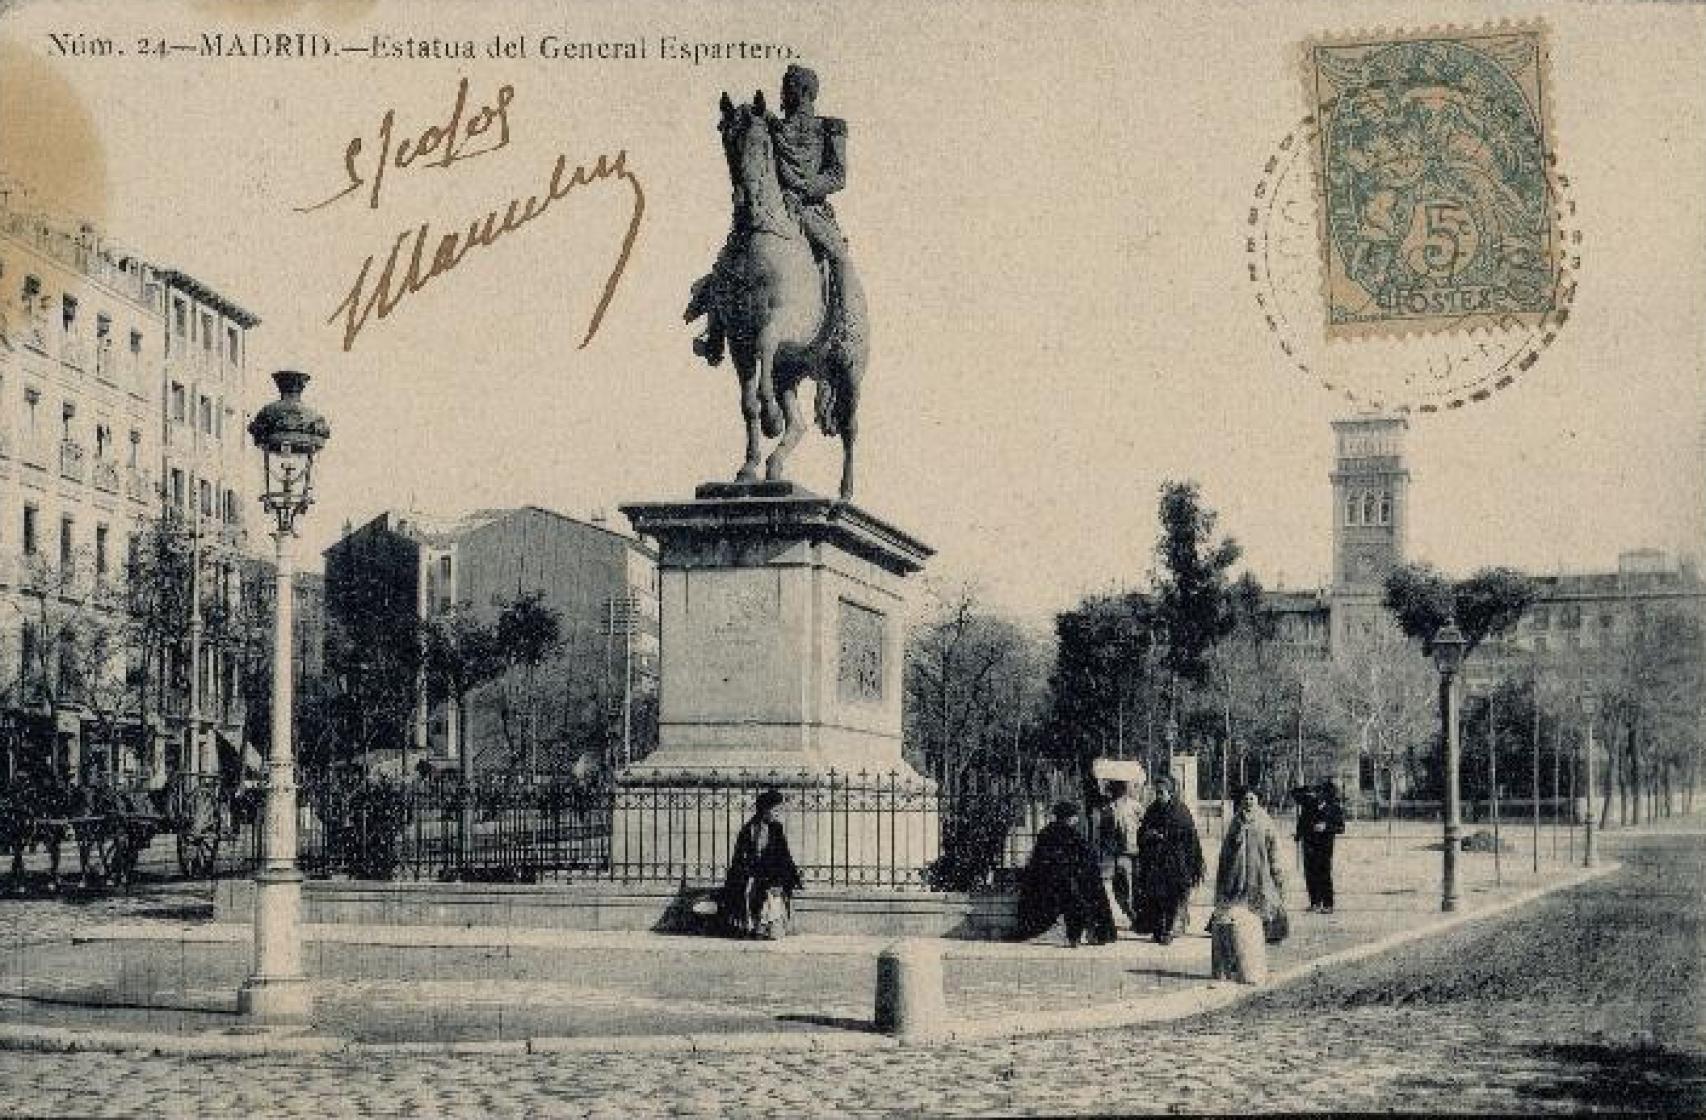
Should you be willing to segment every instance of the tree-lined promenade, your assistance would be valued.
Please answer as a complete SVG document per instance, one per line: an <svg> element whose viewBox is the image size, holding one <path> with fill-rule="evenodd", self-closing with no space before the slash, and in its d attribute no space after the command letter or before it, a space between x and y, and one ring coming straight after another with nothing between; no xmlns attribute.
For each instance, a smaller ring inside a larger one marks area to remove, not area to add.
<svg viewBox="0 0 1706 1120"><path fill-rule="evenodd" d="M1370 805L1389 815L1444 797L1438 674L1428 656L1434 634L1449 619L1465 634L1462 791L1475 818L1496 792L1528 814L1537 800L1554 816L1585 795L1583 695L1597 697L1597 814L1603 827L1692 809L1706 726L1706 652L1699 609L1706 597L1633 606L1624 625L1601 624L1596 644L1531 653L1511 638L1545 592L1541 583L1509 568L1487 568L1455 581L1423 563L1396 567L1382 581L1378 604L1314 632L1287 626L1287 596L1267 593L1253 572L1238 569L1243 553L1191 482L1168 482L1160 488L1157 543L1128 590L1091 595L1055 617L1052 632L1028 626L985 603L973 585L934 586L931 604L911 635L907 668L909 750L935 773L953 776L975 771L1016 774L1045 765L1083 771L1094 757L1137 758L1152 771L1177 751L1196 753L1204 798L1250 783L1273 805L1298 783L1355 769Z"/></svg>

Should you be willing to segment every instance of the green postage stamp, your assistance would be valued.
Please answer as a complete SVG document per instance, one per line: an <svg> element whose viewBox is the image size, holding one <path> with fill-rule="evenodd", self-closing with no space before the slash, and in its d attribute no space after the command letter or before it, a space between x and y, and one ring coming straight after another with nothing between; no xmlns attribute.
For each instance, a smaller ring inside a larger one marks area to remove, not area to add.
<svg viewBox="0 0 1706 1120"><path fill-rule="evenodd" d="M1545 96L1547 56L1541 27L1503 25L1493 29L1323 39L1308 43L1306 77L1318 130L1317 185L1325 268L1324 289L1328 337L1530 325L1553 308L1558 245Z"/></svg>

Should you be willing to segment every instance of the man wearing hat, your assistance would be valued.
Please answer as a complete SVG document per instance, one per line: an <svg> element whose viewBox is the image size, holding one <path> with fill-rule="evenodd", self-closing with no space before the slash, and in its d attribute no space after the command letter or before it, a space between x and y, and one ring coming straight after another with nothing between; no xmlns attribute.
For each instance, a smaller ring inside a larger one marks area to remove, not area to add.
<svg viewBox="0 0 1706 1120"><path fill-rule="evenodd" d="M1335 903L1332 867L1336 837L1345 831L1345 821L1336 786L1331 779L1321 781L1313 790L1306 789L1293 792L1299 806L1295 836L1302 843L1304 872L1310 911L1328 914L1333 912Z"/></svg>

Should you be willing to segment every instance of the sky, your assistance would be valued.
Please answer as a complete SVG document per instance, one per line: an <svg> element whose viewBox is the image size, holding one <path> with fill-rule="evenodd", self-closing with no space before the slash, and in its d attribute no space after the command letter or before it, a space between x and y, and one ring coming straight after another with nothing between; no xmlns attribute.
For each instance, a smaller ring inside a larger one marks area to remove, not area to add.
<svg viewBox="0 0 1706 1120"><path fill-rule="evenodd" d="M776 44L820 72L819 111L849 121L849 185L834 201L869 298L874 346L862 403L858 504L936 547L934 575L975 581L995 605L1038 619L1087 593L1140 583L1151 564L1157 490L1164 478L1193 478L1268 586L1319 583L1330 569L1332 422L1357 407L1288 363L1256 308L1246 270L1247 213L1270 154L1306 112L1302 43L1314 36L1543 17L1550 47L1548 128L1582 235L1572 318L1533 367L1489 400L1411 420L1412 554L1454 571L1500 562L1538 571L1607 567L1631 547L1706 552L1706 202L1705 9L1679 5L1205 5L1188 13L1133 3L575 5L189 2L123 5L27 0L0 9L0 166L56 209L89 217L148 258L192 273L263 319L250 342L251 409L268 399L272 368L310 371L309 398L332 422L304 552L388 507L446 513L531 502L582 517L629 502L688 496L699 482L733 476L743 444L734 374L696 361L680 310L726 233L730 190L715 130L718 94L776 96L785 62L661 59L662 40ZM366 323L346 352L339 307L370 253L377 271L396 236L425 222L445 232L547 186L556 156L587 166L619 154L645 196L633 247L595 336L581 344L634 212L631 183L591 182ZM507 145L445 167L390 168L372 208L368 187L304 214L349 183L344 153L355 136L371 159L388 109L396 140L447 120L464 76L470 107L494 105L507 85ZM527 59L247 58L138 54L141 43L259 32L324 33L338 46L426 37L486 44L526 38ZM645 41L650 59L606 62L538 57L545 35L573 41ZM797 453L793 477L822 494L835 492L840 448L813 433ZM1343 368L1414 360L1407 343L1333 345ZM50 34L110 37L124 56L56 55Z"/></svg>

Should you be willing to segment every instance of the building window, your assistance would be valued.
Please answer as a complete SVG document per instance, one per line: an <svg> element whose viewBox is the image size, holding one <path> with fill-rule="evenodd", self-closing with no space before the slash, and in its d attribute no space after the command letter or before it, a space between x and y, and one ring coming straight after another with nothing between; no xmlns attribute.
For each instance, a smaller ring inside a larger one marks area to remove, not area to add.
<svg viewBox="0 0 1706 1120"><path fill-rule="evenodd" d="M1366 492L1363 496L1363 523L1369 525L1376 524L1376 500L1373 492Z"/></svg>
<svg viewBox="0 0 1706 1120"><path fill-rule="evenodd" d="M181 338L187 333L187 310L182 300L174 300L174 333Z"/></svg>
<svg viewBox="0 0 1706 1120"><path fill-rule="evenodd" d="M1353 491L1348 493L1345 514L1345 525L1357 525L1361 506L1360 493Z"/></svg>
<svg viewBox="0 0 1706 1120"><path fill-rule="evenodd" d="M240 337L238 329L234 326L227 326L227 339L226 358L232 364L238 364L240 360Z"/></svg>
<svg viewBox="0 0 1706 1120"><path fill-rule="evenodd" d="M129 338L130 351L133 356L140 356L143 344L143 336L141 331L132 329Z"/></svg>
<svg viewBox="0 0 1706 1120"><path fill-rule="evenodd" d="M37 663L38 645L36 628L34 622L24 621L20 631L20 677L27 682L36 678L40 668Z"/></svg>
<svg viewBox="0 0 1706 1120"><path fill-rule="evenodd" d="M185 511L186 496L185 491L185 477L181 468L171 468L171 499L173 507L181 513Z"/></svg>
<svg viewBox="0 0 1706 1120"><path fill-rule="evenodd" d="M213 430L213 411L211 399L204 395L199 398L199 413L201 430L205 433L211 435Z"/></svg>
<svg viewBox="0 0 1706 1120"><path fill-rule="evenodd" d="M40 281L36 276L26 275L23 280L22 293L26 313L34 314L35 310L35 303L40 297L42 289Z"/></svg>
<svg viewBox="0 0 1706 1120"><path fill-rule="evenodd" d="M139 448L142 437L141 431L137 429L131 429L129 437L129 460L127 465L131 468L137 468L139 461Z"/></svg>
<svg viewBox="0 0 1706 1120"><path fill-rule="evenodd" d="M443 556L440 560L440 575L443 580L449 581L451 577L452 563L451 557L447 556Z"/></svg>
<svg viewBox="0 0 1706 1120"><path fill-rule="evenodd" d="M1614 613L1610 611L1603 611L1600 615L1600 625L1603 630L1610 630L1615 628L1616 622Z"/></svg>
<svg viewBox="0 0 1706 1120"><path fill-rule="evenodd" d="M104 577L108 574L109 562L108 542L109 538L109 527L103 523L96 526L95 541L95 569L97 577Z"/></svg>
<svg viewBox="0 0 1706 1120"><path fill-rule="evenodd" d="M71 441L73 434L73 424L76 414L76 407L73 402L67 401L62 404L62 436L64 440Z"/></svg>
<svg viewBox="0 0 1706 1120"><path fill-rule="evenodd" d="M69 334L74 331L78 308L78 301L72 295L62 295L62 325L65 333Z"/></svg>
<svg viewBox="0 0 1706 1120"><path fill-rule="evenodd" d="M59 556L61 568L68 571L73 567L75 523L73 518L65 515L61 520L61 526Z"/></svg>
<svg viewBox="0 0 1706 1120"><path fill-rule="evenodd" d="M199 481L198 487L199 495L199 506L201 514L206 517L211 517L213 513L213 491L209 482L204 479Z"/></svg>
<svg viewBox="0 0 1706 1120"><path fill-rule="evenodd" d="M180 383L174 382L171 386L171 401L172 419L178 422L185 422L187 418L187 398L184 386Z"/></svg>
<svg viewBox="0 0 1706 1120"><path fill-rule="evenodd" d="M214 348L215 336L212 316L204 312L201 316L201 339L205 351L211 352Z"/></svg>
<svg viewBox="0 0 1706 1120"><path fill-rule="evenodd" d="M29 434L33 436L39 431L38 420L38 407L40 400L39 390L32 388L26 388L24 395L26 406L26 427Z"/></svg>
<svg viewBox="0 0 1706 1120"><path fill-rule="evenodd" d="M1547 630L1550 623L1550 611L1545 607L1536 607L1531 614L1531 624L1535 630Z"/></svg>
<svg viewBox="0 0 1706 1120"><path fill-rule="evenodd" d="M1548 650L1548 643L1546 637L1535 637L1533 644L1534 651L1539 654L1545 654Z"/></svg>
<svg viewBox="0 0 1706 1120"><path fill-rule="evenodd" d="M127 536L126 549L126 571L134 577L138 572L140 561L140 539L137 534L132 533Z"/></svg>
<svg viewBox="0 0 1706 1120"><path fill-rule="evenodd" d="M1389 526L1392 522L1392 495L1388 490L1380 493L1379 504L1379 524Z"/></svg>
<svg viewBox="0 0 1706 1120"><path fill-rule="evenodd" d="M26 503L23 508L22 541L23 552L27 556L35 556L38 551L38 508L33 504Z"/></svg>
<svg viewBox="0 0 1706 1120"><path fill-rule="evenodd" d="M107 314L98 314L96 320L96 334L98 343L104 345L110 341L112 321Z"/></svg>
<svg viewBox="0 0 1706 1120"><path fill-rule="evenodd" d="M1567 605L1560 611L1560 624L1563 628L1572 630L1579 629L1581 622L1581 609L1579 605Z"/></svg>

